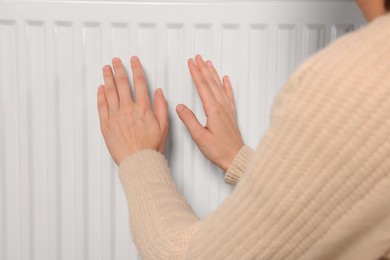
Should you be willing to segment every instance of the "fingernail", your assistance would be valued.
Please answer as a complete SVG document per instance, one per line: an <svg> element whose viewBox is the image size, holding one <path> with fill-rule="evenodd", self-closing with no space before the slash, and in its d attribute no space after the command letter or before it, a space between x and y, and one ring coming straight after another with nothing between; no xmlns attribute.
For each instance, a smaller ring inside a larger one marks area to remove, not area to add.
<svg viewBox="0 0 390 260"><path fill-rule="evenodd" d="M132 62L136 62L138 59L138 57L136 56L132 56L131 59Z"/></svg>
<svg viewBox="0 0 390 260"><path fill-rule="evenodd" d="M200 54L197 54L195 58L201 60L199 61L203 61L203 60Z"/></svg>
<svg viewBox="0 0 390 260"><path fill-rule="evenodd" d="M209 59L206 63L207 65L211 67L212 65L211 61Z"/></svg>
<svg viewBox="0 0 390 260"><path fill-rule="evenodd" d="M228 83L230 83L230 79L228 75L226 75L226 79Z"/></svg>
<svg viewBox="0 0 390 260"><path fill-rule="evenodd" d="M195 64L194 60L191 58L188 60L191 64Z"/></svg>
<svg viewBox="0 0 390 260"><path fill-rule="evenodd" d="M160 88L159 87L156 91L158 95L164 96L163 93L162 89Z"/></svg>
<svg viewBox="0 0 390 260"><path fill-rule="evenodd" d="M103 68L104 71L109 71L110 70L110 66L109 65L105 65Z"/></svg>
<svg viewBox="0 0 390 260"><path fill-rule="evenodd" d="M182 104L179 104L176 109L178 113L182 112L185 108L186 107Z"/></svg>
<svg viewBox="0 0 390 260"><path fill-rule="evenodd" d="M114 57L112 60L112 63L119 63L121 61L118 57Z"/></svg>

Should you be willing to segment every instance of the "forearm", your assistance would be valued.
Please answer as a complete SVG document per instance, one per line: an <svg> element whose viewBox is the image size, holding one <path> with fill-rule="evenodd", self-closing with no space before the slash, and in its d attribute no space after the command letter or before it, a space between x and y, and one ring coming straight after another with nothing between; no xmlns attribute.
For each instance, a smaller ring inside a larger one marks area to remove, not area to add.
<svg viewBox="0 0 390 260"><path fill-rule="evenodd" d="M130 228L133 239L143 259L169 259L172 257L181 258L188 246L189 241L199 224L198 219L191 208L180 193L170 175L166 160L162 154L156 151L150 150L143 150L127 157L121 164L119 170L119 176L125 192L128 204L130 223Z"/></svg>
<svg viewBox="0 0 390 260"><path fill-rule="evenodd" d="M119 176L127 198L129 214L129 221L132 237L140 253L144 259L165 259L173 256L179 258L183 257L193 234L201 223L178 190L169 172L169 169L165 158L161 153L151 150L144 150L127 157L121 164L119 170ZM247 146L243 146L237 154L225 177L226 182L237 183L240 177L246 169L249 162L253 156L253 150Z"/></svg>

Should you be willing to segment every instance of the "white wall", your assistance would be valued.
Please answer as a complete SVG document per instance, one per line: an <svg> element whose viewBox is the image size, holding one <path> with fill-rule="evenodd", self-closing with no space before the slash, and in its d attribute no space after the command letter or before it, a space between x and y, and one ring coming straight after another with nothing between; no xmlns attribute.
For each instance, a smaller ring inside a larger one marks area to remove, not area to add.
<svg viewBox="0 0 390 260"><path fill-rule="evenodd" d="M239 122L245 141L255 149L268 124L270 110L274 97L295 67L308 56L344 34L362 26L364 22L353 1L242 1L238 0L220 1L126 1L114 2L92 1L0 1L0 260L34 259L38 260L55 259L137 259L136 250L130 239L126 201L114 165L107 152L99 130L96 106L96 93L98 85L103 82L102 67L110 62L112 57L117 56L126 62L128 73L130 55L139 55L144 66L151 89L162 87L170 105L171 134L167 154L173 176L181 190L199 216L203 217L216 208L233 188L223 182L223 173L208 163L193 143L174 111L175 105L180 102L188 104L204 120L202 108L186 65L187 59L199 53L212 60L222 75L229 74L234 86Z"/></svg>

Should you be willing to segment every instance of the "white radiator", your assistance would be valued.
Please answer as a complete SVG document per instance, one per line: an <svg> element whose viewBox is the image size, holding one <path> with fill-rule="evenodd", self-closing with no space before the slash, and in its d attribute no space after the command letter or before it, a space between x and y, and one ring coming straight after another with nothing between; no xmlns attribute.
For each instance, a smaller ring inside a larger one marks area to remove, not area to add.
<svg viewBox="0 0 390 260"><path fill-rule="evenodd" d="M204 159L175 113L175 105L182 102L192 107L204 122L202 107L187 67L187 59L198 53L213 61L221 75L229 74L234 87L240 128L246 143L255 148L268 125L270 109L275 96L294 68L309 55L346 33L361 27L365 23L353 1L262 1L258 0L192 1L44 1L0 1L0 260L10 260L137 259L137 252L130 238L126 200L113 163L106 149L99 128L96 104L96 93L98 85L103 82L102 67L110 63L112 57L119 56L125 63L130 76L129 57L138 54L144 66L151 90L162 86L169 103L171 132L167 152L172 174L182 192L199 216L203 217L216 208L234 188L223 182L223 173Z"/></svg>

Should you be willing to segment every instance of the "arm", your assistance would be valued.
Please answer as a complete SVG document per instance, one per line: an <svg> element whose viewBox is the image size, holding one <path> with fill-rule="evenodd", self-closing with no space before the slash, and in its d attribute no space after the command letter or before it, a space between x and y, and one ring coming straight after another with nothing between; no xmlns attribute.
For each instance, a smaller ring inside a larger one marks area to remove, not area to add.
<svg viewBox="0 0 390 260"><path fill-rule="evenodd" d="M143 259L336 259L377 259L388 246L389 215L390 209L388 205L389 189L389 160L390 148L388 140L388 119L389 103L382 99L381 104L377 102L385 91L385 86L378 90L357 112L355 104L359 104L366 92L357 90L360 95L350 96L349 104L333 113L333 106L322 106L333 101L343 99L344 90L333 88L332 95L298 95L290 92L292 84L280 94L273 106L271 124L260 144L251 164L233 192L216 211L209 214L205 219L199 220L177 189L171 177L164 157L156 151L142 151L126 158L120 168L121 181L125 190L128 203L132 236ZM381 109L372 120L367 120L367 116L375 108ZM314 92L325 90L325 86L319 86ZM312 112L317 111L317 119L313 120ZM301 106L309 106L303 111Z"/></svg>
<svg viewBox="0 0 390 260"><path fill-rule="evenodd" d="M228 259L373 259L377 252L383 253L388 246L388 232L384 232L389 226L385 226L390 208L386 202L390 196L388 182L390 166L388 156L390 149L388 138L388 113L390 106L385 84L380 84L367 96L367 89L357 86L345 104L345 88L319 80L314 82L312 77L319 72L310 75L311 79L302 92L301 77L295 77L279 94L273 106L271 122L246 173L233 192L218 209L202 220L198 219L191 208L178 191L170 175L165 159L158 150L160 145L142 149L125 156L120 165L120 178L127 196L131 231L136 245L144 259ZM103 93L99 89L99 96L104 105ZM335 114L335 101L345 105L337 107ZM110 131L105 131L106 144L109 137Z"/></svg>
<svg viewBox="0 0 390 260"><path fill-rule="evenodd" d="M130 230L134 241L141 256L145 259L179 259L183 258L189 244L190 240L200 223L198 218L178 190L170 174L165 157L161 153L154 150L143 150L129 156L124 159L119 168L119 176L125 192L128 204Z"/></svg>
<svg viewBox="0 0 390 260"><path fill-rule="evenodd" d="M129 82L122 63L118 58L113 58L113 67L115 71L115 78L111 66L105 66L103 70L104 78L104 85L100 86L98 92L98 105L100 124L103 135L110 154L119 167L119 176L125 192L128 203L131 232L136 245L144 259L169 259L173 256L181 256L188 246L189 239L196 228L199 224L198 219L187 203L178 191L168 169L163 153L168 129L168 119L167 104L161 89L157 89L154 95L155 112L152 110L144 73L138 57L132 57L131 66L133 73L135 98L131 96Z"/></svg>
<svg viewBox="0 0 390 260"><path fill-rule="evenodd" d="M110 66L105 66L103 70L105 84L98 89L98 106L101 129L108 148L114 160L119 166L119 176L125 192L128 203L131 232L140 253L147 259L157 259L183 256L187 248L191 237L201 223L188 204L182 197L169 173L167 162L162 154L164 149L168 126L167 115L167 104L161 90L157 90L154 97L156 112L152 111L144 75L140 61L134 56L131 62L134 78L134 84L136 99L131 96L129 83L121 61L113 58L113 65L115 72L115 79ZM242 174L253 152L249 147L244 146L236 124L233 99L230 85L224 85L225 100L228 105L224 115L209 122L209 129L202 128L202 138L208 137L214 145L223 143L227 149L220 149L219 153L211 153L215 158L222 159L217 163L231 164L226 175L226 180L235 183ZM217 124L221 123L220 118L225 128L222 139ZM186 125L191 125L191 118L185 118ZM217 130L215 134L207 130ZM234 158L222 158L234 155ZM186 111L180 115L185 117ZM226 132L226 128L234 130ZM194 75L200 75L198 70ZM219 138L215 138L217 132Z"/></svg>

